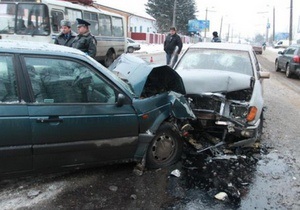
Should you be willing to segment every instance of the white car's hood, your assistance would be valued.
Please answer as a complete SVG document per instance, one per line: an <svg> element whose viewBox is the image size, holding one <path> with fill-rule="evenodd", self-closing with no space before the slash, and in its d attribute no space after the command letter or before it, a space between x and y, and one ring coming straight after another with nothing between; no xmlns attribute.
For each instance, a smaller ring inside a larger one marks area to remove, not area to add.
<svg viewBox="0 0 300 210"><path fill-rule="evenodd" d="M201 70L193 69L191 70L183 70L177 71L183 80L187 95L188 94L197 94L209 92L228 92L245 89L250 88L253 84L252 85L253 77L243 74L226 71L214 70Z"/></svg>

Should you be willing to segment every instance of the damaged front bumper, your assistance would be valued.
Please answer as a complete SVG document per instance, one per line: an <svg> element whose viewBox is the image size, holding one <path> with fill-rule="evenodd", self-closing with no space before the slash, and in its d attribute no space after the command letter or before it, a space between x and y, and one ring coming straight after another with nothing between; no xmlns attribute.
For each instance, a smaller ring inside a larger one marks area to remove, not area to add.
<svg viewBox="0 0 300 210"><path fill-rule="evenodd" d="M227 99L223 94L215 93L206 93L208 94L196 95L189 95L190 100L193 111L197 118L197 120L193 123L193 127L199 130L203 133L204 132L211 134L214 137L219 139L218 143L219 142L226 142L230 146L238 147L239 146L247 146L255 143L258 137L259 132L262 119L258 118L257 120L248 121L251 108L250 103L245 101L231 100Z"/></svg>

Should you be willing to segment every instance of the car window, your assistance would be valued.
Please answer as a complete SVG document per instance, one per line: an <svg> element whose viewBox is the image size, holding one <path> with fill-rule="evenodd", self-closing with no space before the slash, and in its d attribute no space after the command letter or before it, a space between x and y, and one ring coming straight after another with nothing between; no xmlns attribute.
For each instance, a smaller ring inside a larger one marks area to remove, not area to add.
<svg viewBox="0 0 300 210"><path fill-rule="evenodd" d="M250 57L248 53L249 52L230 50L208 49L189 49L183 56L180 61L175 70L201 69L212 70L218 70L234 72L248 75L253 76L253 71Z"/></svg>
<svg viewBox="0 0 300 210"><path fill-rule="evenodd" d="M12 103L13 102L19 103L18 94L17 90L16 83L15 75L13 67L12 58L11 56L1 55L0 56L0 102L8 102Z"/></svg>
<svg viewBox="0 0 300 210"><path fill-rule="evenodd" d="M294 48L288 48L285 53L286 54L293 55L296 49Z"/></svg>
<svg viewBox="0 0 300 210"><path fill-rule="evenodd" d="M114 89L99 75L94 72L91 68L76 61L65 60L53 58L37 58L25 57L26 67L29 74L34 95L35 101L41 103L90 103L115 103L116 98Z"/></svg>

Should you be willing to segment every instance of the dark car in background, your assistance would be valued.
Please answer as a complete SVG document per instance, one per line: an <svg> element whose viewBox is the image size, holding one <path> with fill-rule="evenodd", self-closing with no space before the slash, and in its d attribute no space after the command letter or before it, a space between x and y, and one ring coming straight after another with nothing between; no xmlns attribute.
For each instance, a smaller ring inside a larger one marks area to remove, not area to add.
<svg viewBox="0 0 300 210"><path fill-rule="evenodd" d="M249 44L253 47L253 51L254 50L256 54L260 54L261 55L263 51L263 45L260 43L251 43Z"/></svg>
<svg viewBox="0 0 300 210"><path fill-rule="evenodd" d="M292 45L288 47L283 51L279 51L278 54L277 58L275 60L275 70L278 72L282 70L285 71L286 77L290 78L294 75L300 77L300 45Z"/></svg>
<svg viewBox="0 0 300 210"><path fill-rule="evenodd" d="M184 124L186 119L195 117L183 95L185 92L182 80L177 73L167 66L142 67L143 72L131 73L126 83L112 72L79 50L53 44L10 41L0 40L0 171L0 175L14 174L26 172L63 170L83 168L96 165L127 161L145 162L148 167L156 168L170 165L178 160L182 152L181 128Z"/></svg>
<svg viewBox="0 0 300 210"><path fill-rule="evenodd" d="M261 136L263 127L263 119L264 105L262 79L269 78L269 72L263 72L257 59L256 54L251 45L245 44L219 43L198 43L188 47L173 68L181 76L185 86L186 91L186 95L189 99L197 120L191 123L194 129L192 138L203 146L226 144L233 147L253 145Z"/></svg>

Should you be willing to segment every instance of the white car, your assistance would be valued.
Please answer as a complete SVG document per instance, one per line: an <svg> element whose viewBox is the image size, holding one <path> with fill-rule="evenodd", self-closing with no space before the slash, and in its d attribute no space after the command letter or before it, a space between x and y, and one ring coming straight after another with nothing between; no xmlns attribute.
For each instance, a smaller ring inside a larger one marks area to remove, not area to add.
<svg viewBox="0 0 300 210"><path fill-rule="evenodd" d="M190 98L192 109L197 118L192 124L195 130L193 132L193 138L198 141L206 137L215 144L217 143L230 145L235 147L252 145L260 138L263 127L263 115L264 107L262 79L270 77L269 72L262 72L254 50L251 45L243 44L219 43L210 43L200 43L190 46L179 59L173 68L182 78L185 88L187 97Z"/></svg>
<svg viewBox="0 0 300 210"><path fill-rule="evenodd" d="M127 38L127 48L126 52L130 53L134 53L133 52L141 49L141 47L139 43L134 40L130 38Z"/></svg>

